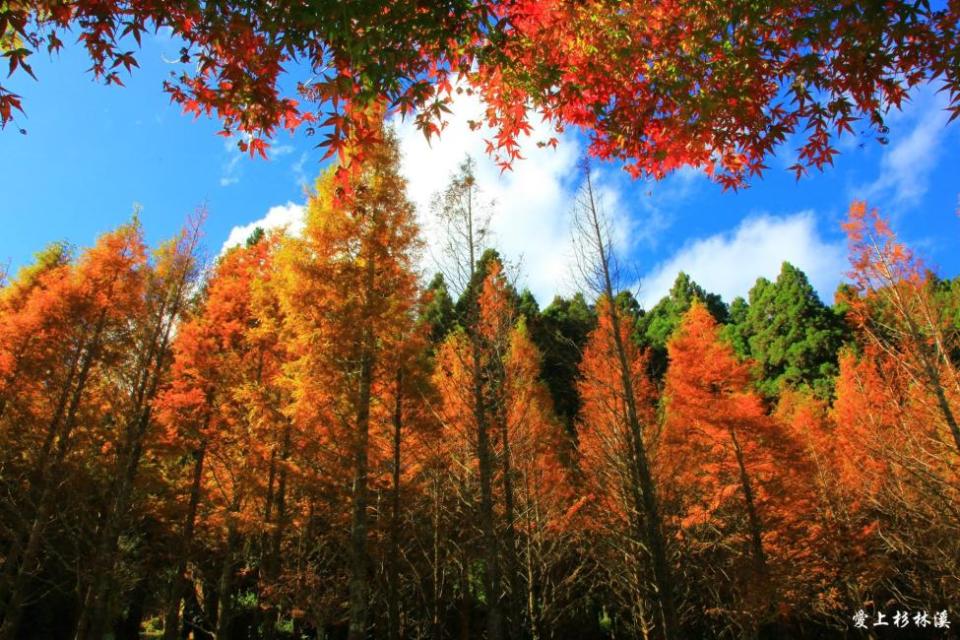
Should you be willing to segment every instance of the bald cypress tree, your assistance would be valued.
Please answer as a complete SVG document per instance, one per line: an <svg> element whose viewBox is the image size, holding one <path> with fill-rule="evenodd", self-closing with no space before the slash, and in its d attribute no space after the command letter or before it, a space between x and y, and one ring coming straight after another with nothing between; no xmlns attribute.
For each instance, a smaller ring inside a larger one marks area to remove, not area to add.
<svg viewBox="0 0 960 640"><path fill-rule="evenodd" d="M718 294L707 292L684 272L680 271L669 293L655 305L640 316L637 323L636 337L651 348L650 368L655 377L661 378L667 367L666 346L669 339L679 325L683 316L690 308L694 300L700 300L718 323L725 324L728 320L728 309Z"/></svg>

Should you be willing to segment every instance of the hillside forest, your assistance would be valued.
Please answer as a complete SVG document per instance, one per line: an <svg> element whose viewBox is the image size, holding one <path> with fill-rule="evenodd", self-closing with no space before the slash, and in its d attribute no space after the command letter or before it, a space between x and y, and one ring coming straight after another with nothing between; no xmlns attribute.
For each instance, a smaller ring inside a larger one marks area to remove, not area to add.
<svg viewBox="0 0 960 640"><path fill-rule="evenodd" d="M647 310L639 307L627 265L618 263L609 220L586 171L572 212L579 293L540 306L489 240L486 204L467 162L453 176L431 212L446 231L436 275L421 272L425 243L400 173L398 143L386 133L346 178L331 169L316 180L302 235L262 229L213 260L203 260L202 211L190 216L177 237L151 248L136 217L83 249L55 242L17 273L5 274L0 300L0 639L431 639L487 640L865 637L888 631L900 637L955 637L960 596L960 280L941 277L895 236L882 214L863 201L851 203L845 226L851 268L832 301L823 303L803 272L786 262L775 280L759 278L747 297L725 302L681 273L667 296Z"/></svg>

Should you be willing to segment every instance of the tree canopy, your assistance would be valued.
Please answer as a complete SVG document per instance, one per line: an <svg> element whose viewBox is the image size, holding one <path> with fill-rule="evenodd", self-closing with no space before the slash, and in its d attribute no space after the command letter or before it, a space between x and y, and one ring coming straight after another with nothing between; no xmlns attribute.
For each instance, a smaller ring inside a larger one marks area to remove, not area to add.
<svg viewBox="0 0 960 640"><path fill-rule="evenodd" d="M820 392L829 394L829 382L837 373L836 355L847 334L842 318L822 303L804 273L785 261L774 283L760 277L749 293L749 304L744 306L742 300L731 305L731 316L735 312L737 316L730 328L742 356L753 358L760 367L761 387L767 394L774 394L781 384L806 385Z"/></svg>
<svg viewBox="0 0 960 640"><path fill-rule="evenodd" d="M110 0L9 0L0 4L0 50L11 72L33 74L29 58L38 51L59 51L66 37L76 37L90 56L92 73L109 84L122 84L120 70L137 67L136 51L143 33L166 26L183 42L181 70L164 83L168 92L188 113L215 115L223 122L223 134L242 133L241 148L265 156L267 143L280 128L321 131L326 152L359 158L377 136L384 114L410 114L427 136L440 133L452 99L460 91L476 92L485 100L486 110L475 124L493 127L488 149L506 167L520 156L520 140L539 113L559 132L573 126L588 135L592 155L622 161L633 175L659 177L686 165L704 170L725 186L737 186L766 169L765 161L788 136L800 135L797 174L832 163L835 135L860 133L885 139L887 112L901 107L913 86L936 79L949 92L952 115L960 114L960 9L954 1L939 7L913 1L796 2L792 1L707 3L603 0L469 0L276 4L262 0L199 2L193 0L123 3ZM8 125L23 108L21 97L0 86L0 125Z"/></svg>
<svg viewBox="0 0 960 640"><path fill-rule="evenodd" d="M719 295L707 292L685 273L680 272L667 295L639 317L637 324L637 338L650 346L653 352L651 365L657 377L663 374L666 367L666 348L668 340L680 324L681 319L695 301L704 303L717 322L726 323L728 316L728 308Z"/></svg>
<svg viewBox="0 0 960 640"><path fill-rule="evenodd" d="M306 637L528 640L543 638L831 637L851 629L853 615L932 610L926 630L940 633L958 596L960 467L958 283L938 277L865 203L854 203L846 224L852 268L833 308L821 303L803 272L789 264L729 307L682 273L667 296L646 313L618 280L607 227L588 180L574 211L586 290L541 306L487 241L469 174L457 174L440 206L448 235L446 271L428 282L416 268L423 239L399 169L397 143L388 133L350 176L354 198L337 198L341 183L332 167L315 183L302 234L257 230L204 271L198 260L199 216L152 251L136 218L83 249L53 243L0 289L0 638L258 638L284 640Z"/></svg>

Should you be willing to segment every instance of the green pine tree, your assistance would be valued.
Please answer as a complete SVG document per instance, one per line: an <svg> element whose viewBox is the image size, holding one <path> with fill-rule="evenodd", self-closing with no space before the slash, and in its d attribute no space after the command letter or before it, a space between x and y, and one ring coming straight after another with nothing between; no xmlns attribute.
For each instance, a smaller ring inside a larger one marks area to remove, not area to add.
<svg viewBox="0 0 960 640"><path fill-rule="evenodd" d="M728 322L728 308L719 295L707 292L686 274L680 271L668 294L649 310L639 316L636 333L640 342L651 348L651 364L652 374L659 379L665 373L667 364L666 343L680 323L681 318L689 309L693 301L697 299L703 302L718 323L724 324Z"/></svg>
<svg viewBox="0 0 960 640"><path fill-rule="evenodd" d="M423 311L423 319L431 326L431 342L435 345L439 344L454 327L456 323L456 315L453 301L442 273L437 273L429 284L427 289L429 300Z"/></svg>
<svg viewBox="0 0 960 640"><path fill-rule="evenodd" d="M734 321L727 333L742 355L748 356L757 362L762 378L758 385L761 391L770 396L777 394L783 385L809 388L825 398L832 392L833 379L837 373L837 352L845 340L846 333L842 317L822 303L804 273L785 261L774 283L760 277L749 293L749 304L745 310L740 303L736 307Z"/></svg>
<svg viewBox="0 0 960 640"><path fill-rule="evenodd" d="M571 437L575 436L575 418L580 408L580 399L577 390L577 379L583 347L596 322L595 313L580 292L571 298L555 297L551 304L543 310L536 325L530 325L532 338L542 354L542 377L550 392L557 415L562 421Z"/></svg>

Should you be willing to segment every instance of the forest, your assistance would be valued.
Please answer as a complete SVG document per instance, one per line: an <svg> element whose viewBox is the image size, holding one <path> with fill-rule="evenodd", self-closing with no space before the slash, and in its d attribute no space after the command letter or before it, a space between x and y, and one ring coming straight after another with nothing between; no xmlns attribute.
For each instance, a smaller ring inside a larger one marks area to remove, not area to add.
<svg viewBox="0 0 960 640"><path fill-rule="evenodd" d="M197 169L198 148L168 125L147 145L130 134L164 122L154 103L138 105L130 128L92 126L122 119L103 104L85 113L54 67L56 53L72 46L95 81L121 87L148 53L162 59L163 93L184 114L211 119L230 150L269 162L280 155L279 135L312 137L323 172L309 191L303 232L258 228L244 242L209 259L201 206L168 241L154 244L138 215L83 247L55 241L18 269L0 269L0 640L555 640L869 638L958 638L960 624L960 277L943 275L892 231L907 205L883 189L899 181L921 196L911 165L933 172L946 124L960 116L960 0L391 0L0 0L0 141L38 136L45 147L2 147L0 219L47 227L6 200L62 192L70 198L134 182L147 190L196 194L210 185L168 179L170 165ZM681 273L664 299L643 309L631 267L620 259L608 203L586 167L571 209L577 292L540 305L489 233L490 207L470 163L437 168L451 178L428 212L446 236L429 249L404 176L394 123L405 118L429 141L444 133L458 95L482 105L467 123L503 172L522 162L525 143L548 149L572 135L580 155L623 169L640 185L686 171L731 192L749 186L776 162L797 176L832 168L836 155L890 142L890 126L904 128L903 106L926 91L936 108L906 140L913 154L894 151L871 163L877 175L844 207L849 270L831 301L822 300L804 272L786 261L774 279L758 278L746 297L724 300ZM47 159L73 162L69 182L50 174ZM45 103L33 89L45 70L57 93ZM923 234L956 243L931 217ZM51 122L80 123L60 140ZM41 246L20 236L2 247ZM108 141L117 152L95 154Z"/></svg>
<svg viewBox="0 0 960 640"><path fill-rule="evenodd" d="M742 638L846 637L887 614L904 637L950 637L950 610L960 599L960 376L960 279L943 279L895 237L883 215L863 202L852 203L845 223L851 268L830 306L822 302L802 271L785 262L775 281L759 278L746 299L724 301L680 273L668 296L642 310L612 246L609 218L587 171L572 210L580 292L540 308L532 295L515 287L519 274L488 243L483 194L466 162L436 198L433 212L447 231L439 272L431 279L419 267L425 244L400 173L397 141L387 132L346 178L332 167L315 182L301 235L261 230L212 261L202 259L203 211L190 216L178 236L151 248L136 217L83 249L55 242L4 281L0 299L0 640L36 638L359 639Z"/></svg>

